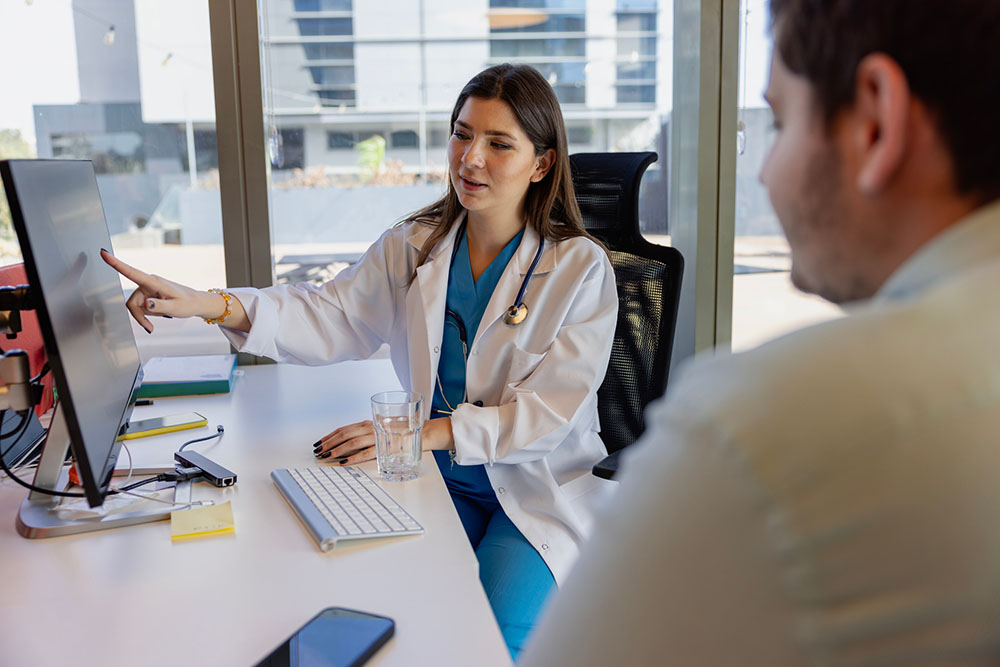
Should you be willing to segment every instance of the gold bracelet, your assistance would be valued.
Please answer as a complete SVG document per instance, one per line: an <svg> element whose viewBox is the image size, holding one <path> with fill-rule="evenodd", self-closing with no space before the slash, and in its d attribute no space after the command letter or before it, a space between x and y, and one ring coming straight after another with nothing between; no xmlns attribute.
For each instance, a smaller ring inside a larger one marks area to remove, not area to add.
<svg viewBox="0 0 1000 667"><path fill-rule="evenodd" d="M226 318L231 315L231 303L232 295L229 293L217 288L214 288L207 290L211 293L215 293L221 295L225 301L225 311L219 317L213 318L203 318L206 323L211 325L223 323Z"/></svg>

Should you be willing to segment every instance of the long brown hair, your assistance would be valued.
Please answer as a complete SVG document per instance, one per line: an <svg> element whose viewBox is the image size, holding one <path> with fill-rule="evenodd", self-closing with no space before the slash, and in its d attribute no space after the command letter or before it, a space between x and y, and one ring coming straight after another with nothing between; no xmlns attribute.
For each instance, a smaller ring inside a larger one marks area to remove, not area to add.
<svg viewBox="0 0 1000 667"><path fill-rule="evenodd" d="M526 65L499 64L482 71L469 81L458 96L451 115L449 130L453 133L456 120L469 96L485 100L500 99L508 105L534 147L536 157L551 149L556 153L553 165L542 180L530 184L525 201L526 222L543 238L556 242L578 236L593 238L585 231L573 189L564 121L558 101L548 81L535 69ZM441 199L407 216L402 222L419 221L436 227L424 243L417 258L416 266L421 266L437 243L446 236L463 209L451 180L447 178L447 191Z"/></svg>

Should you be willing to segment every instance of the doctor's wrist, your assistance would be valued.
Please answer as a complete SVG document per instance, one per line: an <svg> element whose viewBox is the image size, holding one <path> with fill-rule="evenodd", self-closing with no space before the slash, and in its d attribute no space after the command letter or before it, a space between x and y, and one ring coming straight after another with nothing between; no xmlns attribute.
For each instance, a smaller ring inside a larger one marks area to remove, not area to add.
<svg viewBox="0 0 1000 667"><path fill-rule="evenodd" d="M426 451L433 450L449 450L454 448L454 441L450 418L444 417L424 421L422 437L422 449Z"/></svg>

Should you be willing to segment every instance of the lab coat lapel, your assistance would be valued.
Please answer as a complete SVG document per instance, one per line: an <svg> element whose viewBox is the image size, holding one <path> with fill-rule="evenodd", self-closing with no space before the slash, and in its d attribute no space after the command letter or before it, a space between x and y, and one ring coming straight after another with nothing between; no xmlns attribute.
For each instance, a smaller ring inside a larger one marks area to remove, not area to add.
<svg viewBox="0 0 1000 667"><path fill-rule="evenodd" d="M502 317L507 308L514 303L523 280L538 250L539 236L532 226L527 225L522 240L497 284L482 318L474 340L478 339L480 335ZM555 268L555 245L547 241L541 258L532 275L539 275ZM531 310L533 304L530 300L531 288L529 284L525 294L525 302Z"/></svg>
<svg viewBox="0 0 1000 667"><path fill-rule="evenodd" d="M410 366L413 376L411 380L413 387L425 396L425 411L429 410L434 384L438 354L442 341L451 253L462 217L453 224L448 235L441 240L423 265L416 269L416 279L408 299L415 299L417 303L407 302L410 322ZM419 248L427 234L421 238L413 237L411 243ZM427 334L423 341L415 334L418 328Z"/></svg>

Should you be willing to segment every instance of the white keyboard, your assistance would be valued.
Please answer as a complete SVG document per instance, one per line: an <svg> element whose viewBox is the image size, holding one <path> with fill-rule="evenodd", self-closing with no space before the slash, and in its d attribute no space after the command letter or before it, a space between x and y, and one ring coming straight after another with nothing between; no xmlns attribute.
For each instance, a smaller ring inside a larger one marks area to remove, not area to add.
<svg viewBox="0 0 1000 667"><path fill-rule="evenodd" d="M424 528L363 471L355 467L331 467L274 470L271 474L272 479L286 500L315 539L321 550L327 551L335 547L338 541L424 533Z"/></svg>

